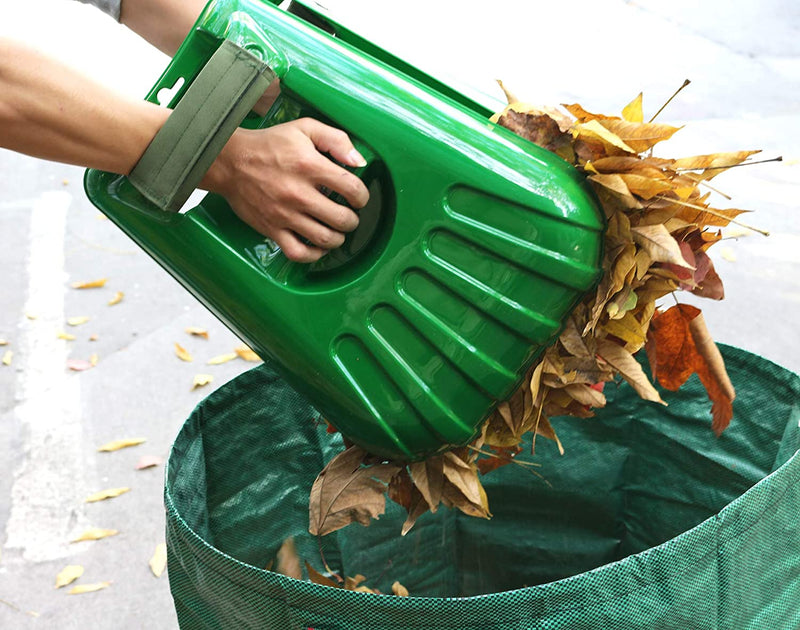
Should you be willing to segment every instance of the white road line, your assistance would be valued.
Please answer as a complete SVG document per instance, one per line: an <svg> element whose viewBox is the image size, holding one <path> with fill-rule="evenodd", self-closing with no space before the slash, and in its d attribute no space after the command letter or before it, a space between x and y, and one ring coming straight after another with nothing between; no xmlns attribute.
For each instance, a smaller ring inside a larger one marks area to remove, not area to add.
<svg viewBox="0 0 800 630"><path fill-rule="evenodd" d="M20 325L19 368L19 403L14 411L23 433L23 461L14 474L10 514L6 528L6 548L19 549L26 560L41 561L64 557L70 553L69 541L79 526L86 525L81 500L86 487L82 445L80 380L66 372L67 345L56 337L65 322L65 297L64 242L67 212L72 198L67 192L47 192L32 203L28 273L28 294ZM29 319L24 315L33 315L36 319Z"/></svg>

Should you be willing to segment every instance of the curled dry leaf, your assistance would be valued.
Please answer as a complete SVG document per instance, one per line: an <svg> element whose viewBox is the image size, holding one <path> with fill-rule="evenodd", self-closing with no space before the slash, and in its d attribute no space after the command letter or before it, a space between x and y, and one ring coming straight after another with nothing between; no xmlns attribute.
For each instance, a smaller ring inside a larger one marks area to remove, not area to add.
<svg viewBox="0 0 800 630"><path fill-rule="evenodd" d="M107 281L107 278L96 279L98 280L75 282L71 283L71 287L75 289L83 289L100 288L104 287Z"/></svg>
<svg viewBox="0 0 800 630"><path fill-rule="evenodd" d="M65 567L57 574L55 582L55 588L60 588L73 582L84 574L84 567L80 565L69 565Z"/></svg>
<svg viewBox="0 0 800 630"><path fill-rule="evenodd" d="M74 316L76 317L71 317L67 319L67 324L70 326L76 327L86 323L91 320L88 316Z"/></svg>
<svg viewBox="0 0 800 630"><path fill-rule="evenodd" d="M192 390L200 388L206 386L212 382L214 378L212 374L196 374L193 380Z"/></svg>
<svg viewBox="0 0 800 630"><path fill-rule="evenodd" d="M409 597L409 592L400 582L396 581L392 585L392 593L397 596L402 597Z"/></svg>
<svg viewBox="0 0 800 630"><path fill-rule="evenodd" d="M203 328L197 327L186 327L185 332L190 335L201 337L205 339L209 339L209 335L207 330Z"/></svg>
<svg viewBox="0 0 800 630"><path fill-rule="evenodd" d="M85 541L94 541L117 535L120 531L113 529L95 528L91 528L86 530L76 538L70 541L73 543Z"/></svg>
<svg viewBox="0 0 800 630"><path fill-rule="evenodd" d="M7 339L1 338L0 339L0 346L5 346L9 344L9 342Z"/></svg>
<svg viewBox="0 0 800 630"><path fill-rule="evenodd" d="M98 452L111 452L130 447L139 445L145 442L146 438L128 438L126 439L114 440L103 445L98 448Z"/></svg>
<svg viewBox="0 0 800 630"><path fill-rule="evenodd" d="M246 361L251 362L261 362L262 360L251 348L246 345L242 345L235 348L234 351L238 357Z"/></svg>
<svg viewBox="0 0 800 630"><path fill-rule="evenodd" d="M235 359L239 356L236 352L232 353L228 353L211 358L207 362L208 365L218 365L226 363Z"/></svg>
<svg viewBox="0 0 800 630"><path fill-rule="evenodd" d="M118 487L116 488L111 488L96 492L88 496L84 501L84 502L88 503L101 501L119 496L130 491L130 487Z"/></svg>
<svg viewBox="0 0 800 630"><path fill-rule="evenodd" d="M153 455L145 455L140 458L135 466L135 470L141 470L150 468L158 466L163 463L163 458Z"/></svg>
<svg viewBox="0 0 800 630"><path fill-rule="evenodd" d="M107 588L111 585L111 581L106 581L100 582L93 583L74 586L73 588L68 591L68 594L73 595L83 594L87 593L94 592Z"/></svg>
<svg viewBox="0 0 800 630"><path fill-rule="evenodd" d="M2 359L2 364L6 366L10 366L12 364L14 352L10 350L6 350L3 354Z"/></svg>
<svg viewBox="0 0 800 630"><path fill-rule="evenodd" d="M193 357L186 349L176 342L174 344L175 352L176 356L183 361L188 362L193 362Z"/></svg>
<svg viewBox="0 0 800 630"><path fill-rule="evenodd" d="M118 304L122 301L124 297L124 293L118 290L107 304L108 306L112 306Z"/></svg>
<svg viewBox="0 0 800 630"><path fill-rule="evenodd" d="M65 331L61 331L57 333L57 338L63 340L72 341L76 339L76 336L72 334L64 332Z"/></svg>
<svg viewBox="0 0 800 630"><path fill-rule="evenodd" d="M159 543L156 547L153 554L148 563L152 574L157 578L161 577L167 565L167 548L165 543Z"/></svg>

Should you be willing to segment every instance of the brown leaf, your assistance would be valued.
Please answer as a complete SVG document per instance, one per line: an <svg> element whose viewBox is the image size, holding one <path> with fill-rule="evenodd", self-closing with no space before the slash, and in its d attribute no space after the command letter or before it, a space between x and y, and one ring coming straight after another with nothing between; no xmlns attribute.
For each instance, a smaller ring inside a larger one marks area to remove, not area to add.
<svg viewBox="0 0 800 630"><path fill-rule="evenodd" d="M607 125L611 122L609 119L596 119L574 125L571 132L577 137L601 142L605 148L607 155L617 155L621 151L634 154L639 152L628 144Z"/></svg>
<svg viewBox="0 0 800 630"><path fill-rule="evenodd" d="M647 151L659 142L669 139L680 128L664 124L656 123L643 123L629 122L624 120L602 119L597 122L617 137L635 153L640 153Z"/></svg>
<svg viewBox="0 0 800 630"><path fill-rule="evenodd" d="M674 264L678 266L693 269L692 265L686 262L682 254L678 243L663 225L651 225L647 226L639 226L632 228L633 240L648 253L653 261Z"/></svg>
<svg viewBox="0 0 800 630"><path fill-rule="evenodd" d="M235 348L234 352L242 359L249 362L261 362L261 358L247 345L242 345Z"/></svg>
<svg viewBox="0 0 800 630"><path fill-rule="evenodd" d="M67 368L73 371L84 371L90 369L94 367L90 361L79 359L69 358L71 359L67 359L66 364Z"/></svg>
<svg viewBox="0 0 800 630"><path fill-rule="evenodd" d="M712 404L712 429L719 436L729 424L733 415L732 403L735 398L735 391L725 368L724 361L718 348L709 334L703 315L699 313L690 323L690 330L698 353L701 359L698 363L697 373L707 392Z"/></svg>
<svg viewBox="0 0 800 630"><path fill-rule="evenodd" d="M419 517L430 510L429 505L418 488L412 485L410 494L409 505L407 509L408 516L401 529L401 535L405 536L414 525Z"/></svg>
<svg viewBox="0 0 800 630"><path fill-rule="evenodd" d="M699 175L701 179L709 180L733 166L740 164L752 155L759 153L760 149L747 151L725 152L688 157L675 160L673 167L677 170L698 170L702 171Z"/></svg>
<svg viewBox="0 0 800 630"><path fill-rule="evenodd" d="M191 326L185 329L185 332L190 335L195 336L201 337L207 340L209 339L209 334L207 330L203 328Z"/></svg>
<svg viewBox="0 0 800 630"><path fill-rule="evenodd" d="M299 580L303 580L302 566L293 537L289 537L283 542L276 555L276 572L291 578Z"/></svg>
<svg viewBox="0 0 800 630"><path fill-rule="evenodd" d="M392 585L392 592L395 596L404 597L409 597L409 592L402 584L396 581Z"/></svg>
<svg viewBox="0 0 800 630"><path fill-rule="evenodd" d="M304 564L310 580L313 583L331 587L334 588L341 588L340 585L331 579L323 575L317 571L306 561Z"/></svg>
<svg viewBox="0 0 800 630"><path fill-rule="evenodd" d="M485 518L490 518L491 514L486 504L485 493L479 480L476 467L465 462L453 452L445 452L443 456L444 466L443 470L446 481L443 491L443 497L446 503L469 515Z"/></svg>
<svg viewBox="0 0 800 630"><path fill-rule="evenodd" d="M151 455L145 455L140 458L135 466L135 470L141 470L157 466L163 463L163 458L157 456Z"/></svg>
<svg viewBox="0 0 800 630"><path fill-rule="evenodd" d="M579 104L563 104L561 105L576 118L578 122L582 123L598 119L606 119L610 117L604 115L591 113L586 110Z"/></svg>
<svg viewBox="0 0 800 630"><path fill-rule="evenodd" d="M409 464L408 468L415 486L421 493L428 505L431 512L435 513L441 501L444 483L444 462L442 456L432 456L421 462L414 462Z"/></svg>
<svg viewBox="0 0 800 630"><path fill-rule="evenodd" d="M620 373L623 377L643 399L665 404L634 357L627 351L616 343L604 339L597 342L597 350L599 355Z"/></svg>
<svg viewBox="0 0 800 630"><path fill-rule="evenodd" d="M355 521L367 526L372 518L377 518L385 511L385 499L386 485L399 470L399 466L382 463L369 466L361 466L367 453L356 446L352 446L332 459L317 477L311 489L309 513L309 533L322 536L337 530Z"/></svg>

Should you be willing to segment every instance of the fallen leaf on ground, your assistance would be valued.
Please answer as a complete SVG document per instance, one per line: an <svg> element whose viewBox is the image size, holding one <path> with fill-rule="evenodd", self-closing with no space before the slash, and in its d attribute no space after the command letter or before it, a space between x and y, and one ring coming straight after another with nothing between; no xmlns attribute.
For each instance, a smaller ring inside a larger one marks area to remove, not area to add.
<svg viewBox="0 0 800 630"><path fill-rule="evenodd" d="M26 318L30 320L34 320L38 319L38 315L34 313L26 312L25 315Z"/></svg>
<svg viewBox="0 0 800 630"><path fill-rule="evenodd" d="M262 359L250 348L245 345L235 347L234 352L241 358L246 361L253 362L261 362Z"/></svg>
<svg viewBox="0 0 800 630"><path fill-rule="evenodd" d="M70 370L77 371L85 371L95 366L89 361L81 359L67 359L66 365Z"/></svg>
<svg viewBox="0 0 800 630"><path fill-rule="evenodd" d="M2 364L8 366L10 366L12 362L13 358L13 351L9 350L7 350L3 355L2 360Z"/></svg>
<svg viewBox="0 0 800 630"><path fill-rule="evenodd" d="M191 354L184 348L176 342L174 344L175 348L175 352L177 357L186 362L192 362L193 358Z"/></svg>
<svg viewBox="0 0 800 630"><path fill-rule="evenodd" d="M193 336L201 337L205 339L209 339L209 335L206 329L197 327L186 327L185 332Z"/></svg>
<svg viewBox="0 0 800 630"><path fill-rule="evenodd" d="M147 440L144 438L131 438L129 439L124 439L112 441L105 444L98 448L98 452L110 452L120 450L120 449L135 446L143 443Z"/></svg>
<svg viewBox="0 0 800 630"><path fill-rule="evenodd" d="M0 346L5 346L9 344L9 341L3 338L0 338Z"/></svg>
<svg viewBox="0 0 800 630"><path fill-rule="evenodd" d="M226 353L228 354L219 355L208 360L207 363L209 365L218 365L223 364L235 359L239 356L237 353Z"/></svg>
<svg viewBox="0 0 800 630"><path fill-rule="evenodd" d="M90 354L89 363L90 363L92 367L96 366L99 360L99 356L95 353L94 352L91 356Z"/></svg>
<svg viewBox="0 0 800 630"><path fill-rule="evenodd" d="M124 293L120 291L117 291L108 303L108 306L112 306L117 304L121 302L124 297Z"/></svg>
<svg viewBox="0 0 800 630"><path fill-rule="evenodd" d="M65 331L61 331L57 334L57 338L63 340L72 341L76 339L76 336L72 334L64 332Z"/></svg>
<svg viewBox="0 0 800 630"><path fill-rule="evenodd" d="M70 286L75 289L80 289L103 288L107 281L107 278L96 279L98 280L89 281L73 282Z"/></svg>
<svg viewBox="0 0 800 630"><path fill-rule="evenodd" d="M130 491L130 487L120 487L116 488L112 488L99 491L88 496L85 500L86 503L96 502L117 497Z"/></svg>
<svg viewBox="0 0 800 630"><path fill-rule="evenodd" d="M100 337L96 334L93 334L88 337L89 341L93 342L98 340L99 338Z"/></svg>
<svg viewBox="0 0 800 630"><path fill-rule="evenodd" d="M143 455L139 460L135 466L135 470L141 470L157 466L163 464L163 458L153 455Z"/></svg>
<svg viewBox="0 0 800 630"><path fill-rule="evenodd" d="M83 575L84 571L84 567L80 565L68 565L57 574L55 584L55 588L60 588L71 583Z"/></svg>
<svg viewBox="0 0 800 630"><path fill-rule="evenodd" d="M98 540L119 534L118 530L113 529L91 528L86 530L78 537L70 541L74 543L77 542Z"/></svg>
<svg viewBox="0 0 800 630"><path fill-rule="evenodd" d="M207 374L196 374L193 380L193 384L192 388L193 390L198 388L203 387L209 384L213 381L213 375Z"/></svg>
<svg viewBox="0 0 800 630"><path fill-rule="evenodd" d="M72 595L76 595L81 594L102 590L110 586L111 582L109 581L103 581L105 582L100 582L88 584L78 585L69 590L68 594Z"/></svg>
<svg viewBox="0 0 800 630"><path fill-rule="evenodd" d="M153 555L149 561L149 566L152 573L157 578L161 576L166 568L167 562L167 549L165 543L159 543L156 547Z"/></svg>
<svg viewBox="0 0 800 630"><path fill-rule="evenodd" d="M72 317L67 319L67 324L74 327L87 323L91 319L87 316L78 316Z"/></svg>

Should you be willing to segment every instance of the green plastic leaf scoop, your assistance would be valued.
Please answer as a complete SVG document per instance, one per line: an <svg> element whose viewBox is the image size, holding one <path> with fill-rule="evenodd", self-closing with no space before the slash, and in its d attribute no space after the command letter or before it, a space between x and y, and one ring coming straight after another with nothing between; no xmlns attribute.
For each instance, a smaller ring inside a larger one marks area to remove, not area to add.
<svg viewBox="0 0 800 630"><path fill-rule="evenodd" d="M557 336L572 309L599 279L604 221L582 176L558 157L489 122L491 112L303 4L293 3L287 10L256 0L220 0L210 3L147 98L155 102L160 91L183 83L172 102L174 122L159 135L129 178L89 169L84 182L89 198L227 326L266 359L346 437L378 456L415 460L470 441L497 404L511 395L532 363ZM341 246L310 266L289 261L276 246L239 220L223 198L209 193L198 204L184 202L236 125L259 128L310 115L347 132L369 163L356 172L370 189L370 203L360 211L360 225ZM281 94L264 117L250 110L273 76L280 77Z"/></svg>

